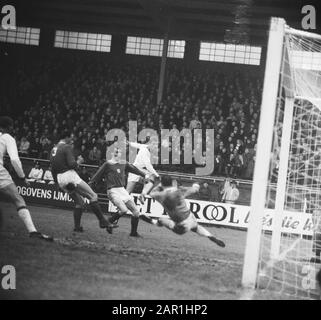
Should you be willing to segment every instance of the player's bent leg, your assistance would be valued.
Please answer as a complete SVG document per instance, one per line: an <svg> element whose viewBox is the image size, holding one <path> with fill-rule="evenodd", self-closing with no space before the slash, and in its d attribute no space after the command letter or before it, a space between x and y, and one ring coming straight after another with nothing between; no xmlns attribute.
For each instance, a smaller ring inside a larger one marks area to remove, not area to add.
<svg viewBox="0 0 321 320"><path fill-rule="evenodd" d="M81 225L81 219L83 211L84 203L82 196L81 196L75 192L69 194L72 199L74 200L75 204L74 211L73 209L74 223L74 232L83 232L84 230L82 226Z"/></svg>
<svg viewBox="0 0 321 320"><path fill-rule="evenodd" d="M112 214L112 216L108 218L108 222L115 228L119 226L114 222L118 221L125 213L131 214L131 213L127 208L124 202L114 193L110 190L108 190L107 193L108 199L116 206L118 210L117 212ZM109 232L112 233L112 232L113 231Z"/></svg>
<svg viewBox="0 0 321 320"><path fill-rule="evenodd" d="M26 206L26 204L23 198L19 193L15 184L13 182L5 187L0 189L0 191L10 202L14 204L16 208L23 207L21 206Z"/></svg>
<svg viewBox="0 0 321 320"><path fill-rule="evenodd" d="M132 232L133 234L137 234L138 221L140 221L137 219L140 219L150 224L156 224L155 220L148 216L144 214L140 214L136 205L133 200L128 200L126 203L127 208L131 211L133 215L132 220Z"/></svg>
<svg viewBox="0 0 321 320"><path fill-rule="evenodd" d="M81 180L75 187L75 192L86 198L91 202L93 202L98 201L98 197L96 193L93 190L85 181Z"/></svg>
<svg viewBox="0 0 321 320"><path fill-rule="evenodd" d="M34 225L29 211L26 206L26 204L24 200L20 194L19 194L15 184L13 183L1 189L1 191L15 206L17 210L18 214L20 218L23 222L25 226L29 233L37 231Z"/></svg>
<svg viewBox="0 0 321 320"><path fill-rule="evenodd" d="M196 233L201 236L205 237L209 237L213 235L208 231L208 230L201 226L197 224L198 225L190 230Z"/></svg>
<svg viewBox="0 0 321 320"><path fill-rule="evenodd" d="M156 182L159 179L154 175L152 174L149 179L145 182L142 192L139 196L139 201L143 204L144 204L146 197L146 195L148 195L154 187Z"/></svg>
<svg viewBox="0 0 321 320"><path fill-rule="evenodd" d="M118 225L119 220L122 215L118 209L116 212L111 212L111 218L113 221L112 223L116 225Z"/></svg>
<svg viewBox="0 0 321 320"><path fill-rule="evenodd" d="M126 189L129 194L131 194L134 190L136 183L135 181L129 181L128 180Z"/></svg>
<svg viewBox="0 0 321 320"><path fill-rule="evenodd" d="M206 237L210 240L215 243L219 246L221 247L225 247L225 243L221 240L215 237L206 229L198 224L196 224L198 225L190 230L194 232L195 232L199 235L205 237Z"/></svg>
<svg viewBox="0 0 321 320"><path fill-rule="evenodd" d="M125 203L126 205L126 207L130 210L132 214L131 221L131 229L130 236L136 237L140 237L140 236L137 231L138 227L139 219L139 212L133 200L129 200Z"/></svg>
<svg viewBox="0 0 321 320"><path fill-rule="evenodd" d="M35 227L29 211L26 206L26 204L23 198L18 192L16 185L13 182L5 187L0 189L0 192L6 196L16 207L18 214L18 215L23 222L31 238L32 237L42 239L49 241L53 241L53 237L45 235L37 231L36 227Z"/></svg>
<svg viewBox="0 0 321 320"><path fill-rule="evenodd" d="M129 200L125 202L125 204L127 208L127 209L131 211L133 215L134 216L138 218L140 213L139 212L139 211L136 205L133 200Z"/></svg>
<svg viewBox="0 0 321 320"><path fill-rule="evenodd" d="M104 228L110 233L112 233L111 228L113 227L111 223L106 219L105 218L101 208L98 201L98 197L97 195L87 183L82 180L77 184L75 188L75 192L86 198L90 201L90 206L93 212L96 216L99 222L99 224L100 228Z"/></svg>
<svg viewBox="0 0 321 320"><path fill-rule="evenodd" d="M149 194L154 187L155 184L154 181L149 181L145 183L143 189L142 194L146 196L147 195Z"/></svg>
<svg viewBox="0 0 321 320"><path fill-rule="evenodd" d="M119 211L114 214L109 219L110 222L113 223L125 214L128 213L130 214L131 213L128 209L125 203L120 199L116 197L111 197L109 196L110 201L117 207L118 210Z"/></svg>
<svg viewBox="0 0 321 320"><path fill-rule="evenodd" d="M146 199L146 195L150 193L149 192L153 189L154 185L154 183L152 182L148 182L146 183L145 183L141 194L140 194L138 198L141 204L144 204Z"/></svg>
<svg viewBox="0 0 321 320"><path fill-rule="evenodd" d="M139 218L147 223L154 225L157 225L158 223L158 219L153 218L146 216L148 215L143 214L139 216Z"/></svg>
<svg viewBox="0 0 321 320"><path fill-rule="evenodd" d="M157 220L157 226L162 227L167 227L165 228L172 230L172 232L175 226L175 222L169 218L166 217L162 217Z"/></svg>

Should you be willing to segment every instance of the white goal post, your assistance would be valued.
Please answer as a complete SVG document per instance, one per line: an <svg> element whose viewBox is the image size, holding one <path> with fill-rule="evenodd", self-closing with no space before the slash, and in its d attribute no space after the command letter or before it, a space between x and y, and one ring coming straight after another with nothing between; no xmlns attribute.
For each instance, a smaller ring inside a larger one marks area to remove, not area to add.
<svg viewBox="0 0 321 320"><path fill-rule="evenodd" d="M260 121L259 126L258 133L256 157L256 162L254 172L251 199L251 211L247 236L243 269L242 283L244 287L251 288L255 288L259 261L260 239L261 235L263 214L265 207L270 159L272 144L273 130L275 115L276 103L279 84L279 76L280 72L283 48L283 43L285 27L285 20L277 18L272 18L271 20L268 43L266 63L262 97Z"/></svg>
<svg viewBox="0 0 321 320"><path fill-rule="evenodd" d="M315 292L315 271L320 268L320 262L315 262L321 254L321 122L321 35L293 29L287 26L285 19L272 17L270 23L258 134L256 157L251 198L251 204L244 259L242 278L242 288L249 289L278 287L277 291L297 297L312 298ZM270 215L272 223L269 230L264 224L266 215ZM291 220L295 221L290 232L284 222ZM264 285L257 279L266 278Z"/></svg>

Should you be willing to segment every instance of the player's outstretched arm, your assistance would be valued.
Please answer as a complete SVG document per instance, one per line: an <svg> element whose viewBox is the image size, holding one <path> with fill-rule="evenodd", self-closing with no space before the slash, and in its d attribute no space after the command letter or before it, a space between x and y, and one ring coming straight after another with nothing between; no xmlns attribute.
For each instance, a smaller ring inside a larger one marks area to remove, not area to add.
<svg viewBox="0 0 321 320"><path fill-rule="evenodd" d="M146 174L142 171L138 169L138 168L131 164L127 162L126 163L126 171L130 172L145 178L145 176Z"/></svg>
<svg viewBox="0 0 321 320"><path fill-rule="evenodd" d="M135 149L140 149L144 147L146 147L146 145L135 142L128 142L128 144L132 147L137 148Z"/></svg>
<svg viewBox="0 0 321 320"><path fill-rule="evenodd" d="M184 191L184 197L187 197L198 192L199 192L200 189L200 185L197 183L195 183L191 186L193 187L186 188Z"/></svg>

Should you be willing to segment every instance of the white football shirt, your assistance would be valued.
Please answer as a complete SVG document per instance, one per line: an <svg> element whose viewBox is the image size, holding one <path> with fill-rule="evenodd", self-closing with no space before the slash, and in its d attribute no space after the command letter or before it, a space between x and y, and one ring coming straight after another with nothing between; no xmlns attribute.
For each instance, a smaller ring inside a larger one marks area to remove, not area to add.
<svg viewBox="0 0 321 320"><path fill-rule="evenodd" d="M134 147L138 149L139 149L138 153L133 164L135 166L140 169L144 169L145 168L151 173L157 176L158 176L158 174L151 164L151 155L147 145L143 144L136 143L134 142L130 142L130 146Z"/></svg>
<svg viewBox="0 0 321 320"><path fill-rule="evenodd" d="M22 178L25 176L22 167L21 162L19 158L18 151L15 139L9 134L7 133L1 133L0 131L0 165L3 166L4 162L4 157L7 153L9 155L11 162L18 176Z"/></svg>

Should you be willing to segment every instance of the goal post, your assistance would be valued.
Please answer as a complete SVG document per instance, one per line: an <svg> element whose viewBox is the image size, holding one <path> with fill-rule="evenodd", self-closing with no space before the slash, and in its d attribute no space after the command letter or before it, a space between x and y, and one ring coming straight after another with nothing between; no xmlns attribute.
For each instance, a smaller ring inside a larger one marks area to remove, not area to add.
<svg viewBox="0 0 321 320"><path fill-rule="evenodd" d="M282 18L272 18L270 24L260 116L249 220L244 259L242 278L242 288L264 290L278 294L290 295L296 298L315 298L317 294L316 273L321 267L321 116L321 35L311 33L290 28Z"/></svg>
<svg viewBox="0 0 321 320"><path fill-rule="evenodd" d="M285 26L285 20L278 18L271 18L266 63L263 88L260 119L258 133L256 156L256 162L254 171L252 192L251 197L251 211L247 236L243 268L242 283L245 288L255 288L259 260L260 240L261 235L263 214L265 207L269 168L271 152L275 113L279 83L279 77L282 57Z"/></svg>
<svg viewBox="0 0 321 320"><path fill-rule="evenodd" d="M280 244L281 238L281 229L285 202L286 192L287 175L289 158L290 144L291 133L293 117L294 105L294 97L285 97L284 117L282 134L280 152L279 168L276 191L275 210L272 227L273 231L271 241L271 259L278 259L279 255Z"/></svg>

